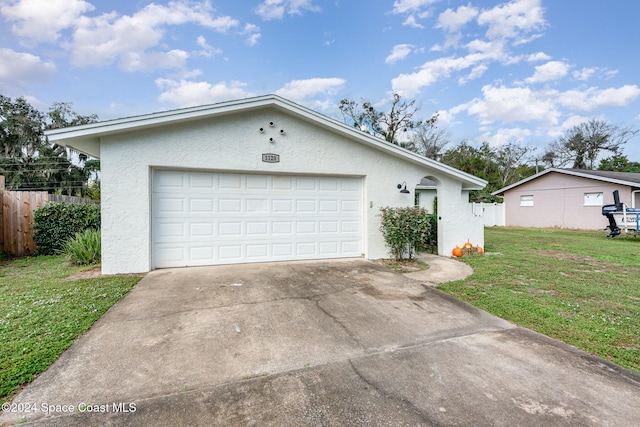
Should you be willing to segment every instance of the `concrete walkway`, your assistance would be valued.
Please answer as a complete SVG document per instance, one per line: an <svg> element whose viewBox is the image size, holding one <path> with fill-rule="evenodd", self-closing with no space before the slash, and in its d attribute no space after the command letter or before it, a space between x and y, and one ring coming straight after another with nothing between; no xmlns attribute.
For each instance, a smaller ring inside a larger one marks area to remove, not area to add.
<svg viewBox="0 0 640 427"><path fill-rule="evenodd" d="M363 259L244 265L157 270L149 274L50 367L15 398L11 407L0 416L0 423L45 426L444 426L635 426L640 418L640 375L559 342L514 325L450 297L424 283L437 279L438 268L432 267L431 280L415 280Z"/></svg>
<svg viewBox="0 0 640 427"><path fill-rule="evenodd" d="M431 254L418 254L417 259L429 265L429 269L404 274L405 276L421 282L430 286L434 286L451 281L462 280L473 273L473 269L468 265L455 259Z"/></svg>

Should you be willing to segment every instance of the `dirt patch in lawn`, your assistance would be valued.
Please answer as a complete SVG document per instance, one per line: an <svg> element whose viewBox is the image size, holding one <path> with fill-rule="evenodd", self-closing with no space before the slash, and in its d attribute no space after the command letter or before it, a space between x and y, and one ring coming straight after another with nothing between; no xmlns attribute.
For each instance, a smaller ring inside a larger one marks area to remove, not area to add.
<svg viewBox="0 0 640 427"><path fill-rule="evenodd" d="M603 264L607 264L598 261L591 257L579 255L559 250L535 250L534 253L544 256L551 257L557 259L572 261L582 262L591 264L596 265Z"/></svg>
<svg viewBox="0 0 640 427"><path fill-rule="evenodd" d="M85 279L97 278L102 276L101 270L100 266L88 270L82 271L67 277L63 280L68 281L73 281Z"/></svg>
<svg viewBox="0 0 640 427"><path fill-rule="evenodd" d="M616 269L619 269L620 263L600 261L588 256L576 254L559 250L534 250L536 254L560 260L570 261L581 264L589 269L585 271L597 273L602 273ZM630 269L619 270L619 271L628 273L634 270ZM565 273L561 272L560 275L571 276L571 273Z"/></svg>

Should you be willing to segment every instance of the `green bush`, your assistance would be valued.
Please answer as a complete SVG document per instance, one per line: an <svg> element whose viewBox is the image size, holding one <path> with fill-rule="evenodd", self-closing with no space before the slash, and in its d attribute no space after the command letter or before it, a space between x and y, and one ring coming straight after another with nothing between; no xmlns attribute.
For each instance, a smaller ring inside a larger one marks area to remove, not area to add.
<svg viewBox="0 0 640 427"><path fill-rule="evenodd" d="M381 225L380 229L383 234L386 243L396 260L402 259L404 254L408 253L410 258L412 251L418 252L426 249L434 245L437 240L437 220L435 214L429 214L426 209L419 207L403 207L397 208L385 207L380 209Z"/></svg>
<svg viewBox="0 0 640 427"><path fill-rule="evenodd" d="M100 206L93 204L80 204L54 203L36 209L34 213L34 232L33 239L37 246L39 254L48 255L59 254L68 240L74 237L76 233L89 229L100 230Z"/></svg>
<svg viewBox="0 0 640 427"><path fill-rule="evenodd" d="M71 239L67 241L61 253L66 256L69 261L74 264L80 265L95 264L100 263L101 259L101 234L99 230L89 229L82 232L79 232Z"/></svg>

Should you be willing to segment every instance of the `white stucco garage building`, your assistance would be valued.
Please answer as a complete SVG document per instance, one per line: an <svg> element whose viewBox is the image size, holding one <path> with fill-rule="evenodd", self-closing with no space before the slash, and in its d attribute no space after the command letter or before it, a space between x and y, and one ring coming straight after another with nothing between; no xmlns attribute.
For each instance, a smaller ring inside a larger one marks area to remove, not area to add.
<svg viewBox="0 0 640 427"><path fill-rule="evenodd" d="M469 240L475 244L484 245L483 227L468 202L468 191L485 187L485 181L445 165L417 155L280 97L265 96L108 121L46 132L49 140L101 160L102 268L104 274L146 272L156 268L273 261L352 257L381 258L390 256L379 228L379 208L386 206L413 206L415 188L425 176L436 183L439 216L438 249L440 254L449 255L452 248ZM410 193L401 193L396 185L405 183Z"/></svg>

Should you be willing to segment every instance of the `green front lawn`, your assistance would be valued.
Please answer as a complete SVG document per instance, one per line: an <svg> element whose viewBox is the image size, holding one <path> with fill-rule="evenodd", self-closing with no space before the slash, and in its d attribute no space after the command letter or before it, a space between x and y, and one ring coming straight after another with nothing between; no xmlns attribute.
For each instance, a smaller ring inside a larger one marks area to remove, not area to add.
<svg viewBox="0 0 640 427"><path fill-rule="evenodd" d="M640 371L640 239L625 236L613 239L606 238L604 232L551 229L522 229L498 227L485 229L485 256L462 257L461 260L473 267L475 273L465 280L440 285L439 289L451 295L517 324L560 340L634 370Z"/></svg>
<svg viewBox="0 0 640 427"><path fill-rule="evenodd" d="M69 281L63 280L71 275L92 267L69 266L61 256L40 256L0 262L0 403L10 399L21 386L33 380L36 375L42 372L107 310L124 296L141 278L134 276L112 276Z"/></svg>

